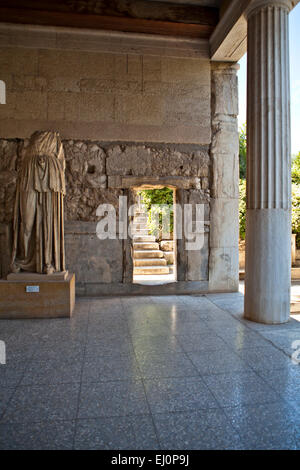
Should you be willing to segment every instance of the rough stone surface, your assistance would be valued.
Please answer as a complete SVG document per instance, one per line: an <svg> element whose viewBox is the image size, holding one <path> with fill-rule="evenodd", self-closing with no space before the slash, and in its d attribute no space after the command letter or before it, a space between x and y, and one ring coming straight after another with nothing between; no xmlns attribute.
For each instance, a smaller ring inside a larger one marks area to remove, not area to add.
<svg viewBox="0 0 300 470"><path fill-rule="evenodd" d="M6 278L6 277L10 270L11 261L12 241L12 229L11 224L4 224L0 223L0 245L1 249L0 250L0 278Z"/></svg>
<svg viewBox="0 0 300 470"><path fill-rule="evenodd" d="M207 150L199 150L188 152L182 152L168 148L157 148L146 146L126 146L125 148L120 146L115 146L108 150L107 167L107 175L114 175L153 176L151 175L168 176L190 176L209 177L209 170L210 159Z"/></svg>
<svg viewBox="0 0 300 470"><path fill-rule="evenodd" d="M113 204L118 216L119 196L127 194L130 205L131 187L151 181L154 174L156 178L154 185L160 182L163 186L172 182L177 189L179 204L189 203L193 205L204 204L205 231L209 231L210 207L210 187L211 173L210 160L207 147L162 144L113 144L105 142L91 141L63 140L66 163L66 185L65 210L66 232L65 236L67 268L76 274L77 285L82 286L93 283L106 284L113 283L132 282L132 276L128 274L128 263L132 263L129 244L129 252L124 256L125 245L119 240L108 240L100 241L95 234L98 217L96 213L99 204ZM0 139L0 220L5 228L1 240L8 247L7 234L12 223L16 181L18 170L28 144L28 139ZM185 260L182 265L182 279L196 281L207 280L208 249L204 248L196 261L195 252L188 258L182 253L178 253L179 260ZM129 182L129 186L116 185L112 182L124 178L133 179L135 183ZM7 259L0 260L2 272L6 272ZM165 253L172 250L169 246L165 246ZM185 250L185 240L179 248ZM179 198L179 193L186 195Z"/></svg>
<svg viewBox="0 0 300 470"><path fill-rule="evenodd" d="M238 235L239 231L238 208L238 200L239 196L238 187L239 169L238 156L239 152L238 143L237 115L238 111L237 100L238 100L236 66L229 64L216 64L212 69L212 141L211 145L212 173L210 212L210 235L209 284L211 289L226 291L238 289Z"/></svg>
<svg viewBox="0 0 300 470"><path fill-rule="evenodd" d="M18 160L20 156L20 146L19 142L15 140L11 141L1 139L0 142L0 222L7 223L11 221L13 217L13 211L15 196L17 176Z"/></svg>
<svg viewBox="0 0 300 470"><path fill-rule="evenodd" d="M67 220L97 221L96 210L100 203L110 203L118 210L118 197L122 194L122 190L109 186L109 178L123 176L149 176L197 178L199 188L189 193L200 203L209 202L210 194L209 188L210 166L210 158L206 147L185 149L181 147L172 146L136 145L114 145L96 142L71 140L63 140L66 162L66 177L67 193L65 199L65 211ZM17 172L28 144L28 139L0 139L0 222L8 223L12 221Z"/></svg>
<svg viewBox="0 0 300 470"><path fill-rule="evenodd" d="M163 240L160 242L160 246L161 250L166 251L171 251L173 250L174 242L171 240Z"/></svg>

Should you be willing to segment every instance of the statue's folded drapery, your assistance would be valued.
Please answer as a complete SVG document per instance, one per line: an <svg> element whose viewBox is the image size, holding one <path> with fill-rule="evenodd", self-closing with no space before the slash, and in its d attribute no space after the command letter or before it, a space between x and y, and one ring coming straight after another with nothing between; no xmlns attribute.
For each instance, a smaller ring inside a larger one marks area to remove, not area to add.
<svg viewBox="0 0 300 470"><path fill-rule="evenodd" d="M65 164L63 147L57 132L35 132L31 137L18 178L14 215L14 231L12 265L12 270L16 272L21 270L40 273L50 274L56 271L65 271L64 236L63 200L65 192L65 179L64 174Z"/></svg>

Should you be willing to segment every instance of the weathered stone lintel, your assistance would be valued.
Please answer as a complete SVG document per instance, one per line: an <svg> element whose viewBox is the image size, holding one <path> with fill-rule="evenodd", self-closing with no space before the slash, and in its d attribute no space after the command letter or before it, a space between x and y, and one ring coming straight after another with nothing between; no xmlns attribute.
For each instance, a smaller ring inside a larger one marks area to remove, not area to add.
<svg viewBox="0 0 300 470"><path fill-rule="evenodd" d="M114 188L125 189L144 186L145 188L158 187L164 187L166 186L175 188L186 189L201 189L201 183L200 178L196 177L171 177L149 176L108 176L108 187Z"/></svg>

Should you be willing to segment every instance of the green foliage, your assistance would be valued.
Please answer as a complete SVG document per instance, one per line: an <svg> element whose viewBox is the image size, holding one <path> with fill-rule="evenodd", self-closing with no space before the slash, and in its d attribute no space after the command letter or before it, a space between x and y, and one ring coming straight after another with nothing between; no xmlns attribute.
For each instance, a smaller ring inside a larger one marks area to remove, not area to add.
<svg viewBox="0 0 300 470"><path fill-rule="evenodd" d="M240 238L244 240L245 239L246 227L246 180L244 179L240 179L239 188L240 197L239 200L239 222Z"/></svg>
<svg viewBox="0 0 300 470"><path fill-rule="evenodd" d="M173 213L173 190L169 188L165 187L166 188L159 189L143 190L139 192L142 198L143 203L145 206L148 213L148 225L150 233L161 239L163 234L167 232L173 233L174 214ZM169 220L166 216L170 210L170 224L164 228L162 224L163 220Z"/></svg>
<svg viewBox="0 0 300 470"><path fill-rule="evenodd" d="M293 185L292 183L292 233L296 234L296 239L297 247L299 247L300 245L300 185L294 183Z"/></svg>
<svg viewBox="0 0 300 470"><path fill-rule="evenodd" d="M246 218L246 163L247 147L246 124L245 124L240 128L239 135L239 153L240 175L240 179L239 190L240 194L239 207L239 216L240 238L245 240ZM297 247L300 248L300 152L292 159L292 169L291 173L292 177L292 233L296 234Z"/></svg>
<svg viewBox="0 0 300 470"><path fill-rule="evenodd" d="M239 135L239 158L240 178L242 179L246 178L246 163L247 145L246 128L246 124L245 124L240 128Z"/></svg>
<svg viewBox="0 0 300 470"><path fill-rule="evenodd" d="M294 183L300 185L300 151L297 156L296 155L292 161L292 172L291 170L292 178L292 183Z"/></svg>
<svg viewBox="0 0 300 470"><path fill-rule="evenodd" d="M292 233L297 234L296 239L297 247L300 248L300 184L293 183L292 186ZM246 180L240 178L239 189L240 196L239 203L239 221L240 239L245 239L246 225Z"/></svg>

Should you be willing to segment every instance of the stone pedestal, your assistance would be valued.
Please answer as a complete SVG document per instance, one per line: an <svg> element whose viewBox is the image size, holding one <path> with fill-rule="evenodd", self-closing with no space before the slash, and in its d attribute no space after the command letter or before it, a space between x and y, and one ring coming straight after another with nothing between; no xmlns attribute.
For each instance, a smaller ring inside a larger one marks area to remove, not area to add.
<svg viewBox="0 0 300 470"><path fill-rule="evenodd" d="M248 76L247 99L247 199L246 236L245 299L245 317L250 320L270 324L284 323L288 321L290 313L291 251L291 202L290 119L289 74L288 15L292 3L287 0L257 0L252 2L247 13L248 25Z"/></svg>
<svg viewBox="0 0 300 470"><path fill-rule="evenodd" d="M46 318L71 317L75 306L75 274L67 274L66 278L57 279L61 273L50 275L40 275L33 273L21 273L9 275L10 279L0 281L0 319L35 318Z"/></svg>

